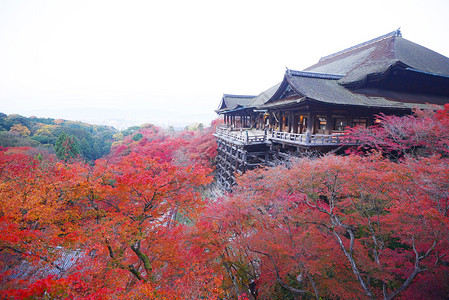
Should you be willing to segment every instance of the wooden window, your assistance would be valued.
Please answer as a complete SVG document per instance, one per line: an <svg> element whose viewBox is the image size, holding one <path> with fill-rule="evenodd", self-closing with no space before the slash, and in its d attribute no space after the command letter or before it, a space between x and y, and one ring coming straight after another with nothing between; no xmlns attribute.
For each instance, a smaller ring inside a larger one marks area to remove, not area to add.
<svg viewBox="0 0 449 300"><path fill-rule="evenodd" d="M326 134L326 130L328 126L328 123L326 117L317 115L315 119L315 126L314 133L317 134Z"/></svg>
<svg viewBox="0 0 449 300"><path fill-rule="evenodd" d="M361 126L366 128L368 123L368 120L365 118L354 118L353 121L354 128L356 126Z"/></svg>
<svg viewBox="0 0 449 300"><path fill-rule="evenodd" d="M318 116L318 130L326 130L327 121L325 117Z"/></svg>
<svg viewBox="0 0 449 300"><path fill-rule="evenodd" d="M336 131L340 131L338 132L344 131L348 124L347 118L339 117L338 117L334 119L334 123L333 130Z"/></svg>

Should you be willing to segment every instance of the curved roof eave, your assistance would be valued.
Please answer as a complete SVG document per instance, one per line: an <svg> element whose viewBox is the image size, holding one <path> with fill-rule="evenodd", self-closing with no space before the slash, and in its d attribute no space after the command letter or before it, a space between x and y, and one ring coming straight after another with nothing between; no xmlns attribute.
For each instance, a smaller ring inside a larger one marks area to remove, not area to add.
<svg viewBox="0 0 449 300"><path fill-rule="evenodd" d="M396 61L396 62L392 64L386 69L382 71L365 74L366 75L357 80L345 80L345 78L340 79L338 82L341 85L347 88L358 88L363 86L369 81L373 79L380 78L387 76L394 68L400 68L405 69L410 68L410 66L400 61Z"/></svg>

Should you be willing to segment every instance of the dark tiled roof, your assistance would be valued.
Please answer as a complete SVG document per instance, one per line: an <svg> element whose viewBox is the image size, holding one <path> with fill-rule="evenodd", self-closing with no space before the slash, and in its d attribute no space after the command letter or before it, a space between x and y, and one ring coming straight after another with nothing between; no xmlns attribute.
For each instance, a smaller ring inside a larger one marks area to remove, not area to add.
<svg viewBox="0 0 449 300"><path fill-rule="evenodd" d="M329 79L336 80L340 79L345 76L340 74L321 73L313 72L299 71L287 69L286 74L288 76L299 76L311 78L325 79Z"/></svg>
<svg viewBox="0 0 449 300"><path fill-rule="evenodd" d="M339 84L337 80L327 79L319 79L301 76L292 76L287 79L291 87L301 95L310 99L324 103L340 105L362 106L367 107L377 107L400 108L410 108L410 104L396 101L392 101L382 97L370 97L363 94L354 93Z"/></svg>
<svg viewBox="0 0 449 300"><path fill-rule="evenodd" d="M289 86L297 93L297 98L292 100L290 96L288 100L278 100L274 98L269 99L261 108L265 108L290 104L307 99L317 102L326 103L334 105L344 105L370 107L399 108L408 109L414 107L410 103L406 103L397 101L392 101L383 97L373 96L369 96L359 93L355 93L339 84L337 75L332 80L330 75L328 78L318 78L309 76L310 72L305 72L287 71L283 81L279 88L283 90ZM278 96L283 91L279 90L275 92Z"/></svg>
<svg viewBox="0 0 449 300"><path fill-rule="evenodd" d="M395 37L395 36L402 37L402 35L399 29L397 30L378 37L362 43L352 46L351 47L323 57L319 60L320 62L340 55L366 46L380 41L388 38Z"/></svg>
<svg viewBox="0 0 449 300"><path fill-rule="evenodd" d="M248 105L252 99L256 97L257 96L249 95L240 95L224 94L220 103L219 107L216 111L217 113L235 109L240 106L244 107L248 106Z"/></svg>
<svg viewBox="0 0 449 300"><path fill-rule="evenodd" d="M278 89L281 84L281 83L275 85L269 89L263 92L251 100L249 104L248 103L248 107L257 107L263 104L269 100L274 94Z"/></svg>
<svg viewBox="0 0 449 300"><path fill-rule="evenodd" d="M449 76L449 58L403 38L398 30L322 58L318 63L302 71L287 70L283 81L257 96L245 96L245 101L240 98L235 98L231 95L224 95L218 112L223 112L240 107L255 108L264 108L298 104L307 101L312 101L337 105L343 105L384 108L409 109L427 102L439 104L448 102L444 87L445 81ZM416 73L426 76L427 85L423 85L421 90L411 87L402 87L398 89L389 89L389 76L395 76L397 70L399 75L394 82L406 81L411 85L415 84L408 81L411 72L415 79L421 82ZM367 84L370 80L384 80L372 85ZM436 82L439 82L438 91L434 91Z"/></svg>
<svg viewBox="0 0 449 300"><path fill-rule="evenodd" d="M402 38L399 32L397 31L391 33L333 54L322 58L318 63L304 70L308 71L339 74L347 74L339 82L345 84L362 80L369 74L383 73L389 68L394 65L401 65L426 72L444 75L449 75L449 58L417 44Z"/></svg>
<svg viewBox="0 0 449 300"><path fill-rule="evenodd" d="M402 38L396 38L394 46L395 46L394 50L398 61L403 63L410 67L421 71L443 75L449 75L449 58L434 51L412 42Z"/></svg>
<svg viewBox="0 0 449 300"><path fill-rule="evenodd" d="M427 75L435 76L445 78L449 78L449 75L438 74L424 71L412 68L406 68L405 70L419 73Z"/></svg>

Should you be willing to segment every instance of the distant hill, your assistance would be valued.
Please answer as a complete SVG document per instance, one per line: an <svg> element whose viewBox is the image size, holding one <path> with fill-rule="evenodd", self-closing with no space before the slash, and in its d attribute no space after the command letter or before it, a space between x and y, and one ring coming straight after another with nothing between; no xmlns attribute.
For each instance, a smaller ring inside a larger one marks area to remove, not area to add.
<svg viewBox="0 0 449 300"><path fill-rule="evenodd" d="M60 119L31 117L26 117L16 114L7 115L0 112L0 146L5 147L14 147L25 146L43 148L47 149L51 152L54 151L54 147L58 137L62 134L66 134L74 137L79 146L80 154L87 160L95 160L109 153L111 146L114 141L114 136L120 132L113 127L102 125L93 125L77 121L73 121Z"/></svg>

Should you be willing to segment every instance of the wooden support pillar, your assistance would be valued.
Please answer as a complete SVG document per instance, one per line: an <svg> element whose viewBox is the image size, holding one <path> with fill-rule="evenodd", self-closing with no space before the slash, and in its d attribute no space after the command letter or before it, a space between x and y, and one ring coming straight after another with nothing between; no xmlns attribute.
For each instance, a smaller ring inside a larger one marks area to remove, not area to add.
<svg viewBox="0 0 449 300"><path fill-rule="evenodd" d="M243 152L242 155L242 172L244 173L246 172L246 168L247 160L246 152Z"/></svg>
<svg viewBox="0 0 449 300"><path fill-rule="evenodd" d="M314 115L312 115L309 111L307 114L307 133L308 131L311 135L313 130Z"/></svg>
<svg viewBox="0 0 449 300"><path fill-rule="evenodd" d="M281 111L279 114L279 128L278 130L282 132L284 127L284 115Z"/></svg>
<svg viewBox="0 0 449 300"><path fill-rule="evenodd" d="M325 134L329 134L328 135L332 134L332 128L333 124L332 113L328 113L326 116L326 127Z"/></svg>
<svg viewBox="0 0 449 300"><path fill-rule="evenodd" d="M294 130L294 124L295 116L293 112L290 116L290 125L291 129L290 133L291 131L293 134Z"/></svg>
<svg viewBox="0 0 449 300"><path fill-rule="evenodd" d="M274 130L278 130L278 116L277 112L273 112L273 116L272 121L273 121L273 125L272 129Z"/></svg>
<svg viewBox="0 0 449 300"><path fill-rule="evenodd" d="M291 133L293 132L293 128L294 124L293 126L294 114L292 113L290 113L288 119L288 132Z"/></svg>
<svg viewBox="0 0 449 300"><path fill-rule="evenodd" d="M298 114L294 114L293 117L293 133L299 133L298 128L300 116Z"/></svg>

